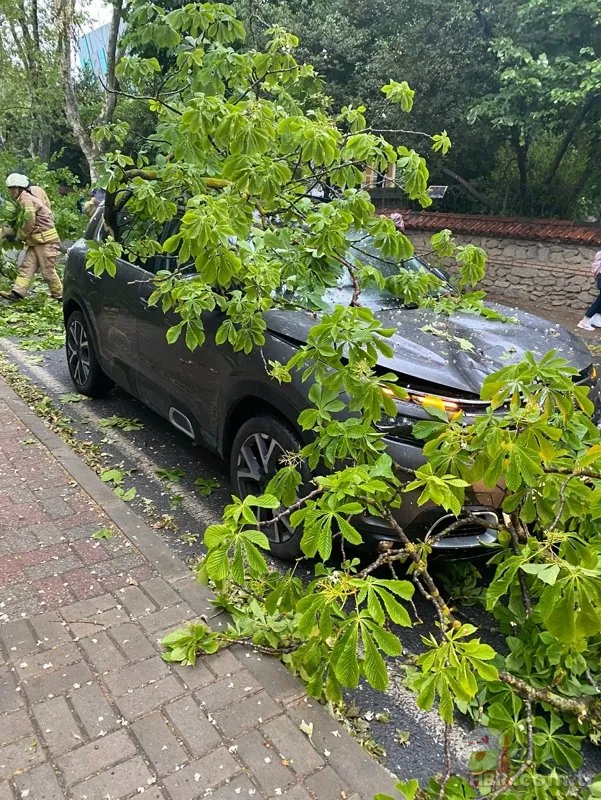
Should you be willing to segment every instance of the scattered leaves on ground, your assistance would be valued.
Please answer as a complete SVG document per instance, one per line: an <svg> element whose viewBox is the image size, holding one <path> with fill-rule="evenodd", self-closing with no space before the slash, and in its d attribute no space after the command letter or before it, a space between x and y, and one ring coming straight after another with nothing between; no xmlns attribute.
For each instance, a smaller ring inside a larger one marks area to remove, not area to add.
<svg viewBox="0 0 601 800"><path fill-rule="evenodd" d="M178 468L174 468L170 469L159 469L154 472L160 480L170 483L179 483L185 475L184 471Z"/></svg>
<svg viewBox="0 0 601 800"><path fill-rule="evenodd" d="M104 540L112 538L115 536L115 532L109 528L103 528L92 534L91 538L95 540Z"/></svg>
<svg viewBox="0 0 601 800"><path fill-rule="evenodd" d="M194 481L194 485L197 487L198 493L202 496L207 496L211 495L213 491L220 488L220 483L216 479L212 478L205 478L199 477Z"/></svg>
<svg viewBox="0 0 601 800"><path fill-rule="evenodd" d="M99 425L103 428L116 428L126 432L137 431L143 429L144 425L138 420L134 418L127 418L114 415L110 417L99 419Z"/></svg>

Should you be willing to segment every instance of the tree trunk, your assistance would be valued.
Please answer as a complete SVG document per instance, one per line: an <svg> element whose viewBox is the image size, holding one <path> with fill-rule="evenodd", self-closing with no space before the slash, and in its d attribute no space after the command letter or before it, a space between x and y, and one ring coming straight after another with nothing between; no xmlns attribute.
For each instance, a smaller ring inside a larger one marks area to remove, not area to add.
<svg viewBox="0 0 601 800"><path fill-rule="evenodd" d="M112 16L110 26L108 42L106 83L105 90L105 97L102 110L97 121L98 125L105 125L111 122L115 111L117 100L117 82L115 73L117 61L117 47L122 16L123 8L123 0L114 0Z"/></svg>
<svg viewBox="0 0 601 800"><path fill-rule="evenodd" d="M515 128L512 133L512 141L516 155L519 179L520 214L526 214L526 205L528 190L527 156L528 152L528 140L521 142L520 134Z"/></svg>
<svg viewBox="0 0 601 800"><path fill-rule="evenodd" d="M549 185L553 180L578 128L582 123L589 112L599 99L599 95L589 94L572 119L564 135L545 180L545 184Z"/></svg>
<svg viewBox="0 0 601 800"><path fill-rule="evenodd" d="M60 54L61 66L61 73L65 98L65 112L67 120L75 138L85 157L88 164L92 185L97 181L96 161L100 154L89 133L82 123L74 85L72 71L72 42L73 0L61 0L59 8L59 28L61 40Z"/></svg>
<svg viewBox="0 0 601 800"><path fill-rule="evenodd" d="M59 11L59 27L61 42L60 50L61 58L61 72L65 98L65 113L70 127L87 161L92 184L96 183L98 175L96 165L103 152L103 148L94 141L82 122L72 75L72 52L74 0L60 0ZM115 72L118 58L117 49L124 0L114 0L108 44L106 82L103 82L105 96L102 109L93 127L108 124L112 121L116 106L118 90Z"/></svg>

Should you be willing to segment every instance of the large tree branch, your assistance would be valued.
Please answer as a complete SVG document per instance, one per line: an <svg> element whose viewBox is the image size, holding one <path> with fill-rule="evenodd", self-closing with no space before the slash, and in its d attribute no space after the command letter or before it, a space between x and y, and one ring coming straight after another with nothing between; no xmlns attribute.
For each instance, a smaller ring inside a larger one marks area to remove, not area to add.
<svg viewBox="0 0 601 800"><path fill-rule="evenodd" d="M549 689L540 689L534 687L526 681L506 671L499 671L499 679L513 689L517 695L526 700L539 702L550 706L561 712L576 716L579 721L586 721L598 725L601 721L601 699L597 696L566 697L555 693Z"/></svg>
<svg viewBox="0 0 601 800"><path fill-rule="evenodd" d="M466 191L490 209L494 211L495 207L493 202L479 191L466 179L446 167L440 167L441 172L457 181Z"/></svg>

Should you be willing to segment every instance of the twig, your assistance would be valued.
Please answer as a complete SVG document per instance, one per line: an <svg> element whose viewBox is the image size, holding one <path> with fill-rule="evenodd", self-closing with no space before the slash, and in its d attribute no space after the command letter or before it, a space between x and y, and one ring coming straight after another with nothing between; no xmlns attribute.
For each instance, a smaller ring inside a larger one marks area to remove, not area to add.
<svg viewBox="0 0 601 800"><path fill-rule="evenodd" d="M496 790L492 794L488 795L488 800L495 800L505 794L508 789L517 783L525 772L532 767L534 758L533 720L532 715L532 706L530 700L524 700L524 705L526 712L527 744L527 752L525 760L523 761L517 771Z"/></svg>
<svg viewBox="0 0 601 800"><path fill-rule="evenodd" d="M451 747L450 735L452 729L452 725L448 723L445 723L444 740L444 752L445 772L444 776L441 780L439 795L439 800L444 800L445 795L446 785L451 776L452 770Z"/></svg>
<svg viewBox="0 0 601 800"><path fill-rule="evenodd" d="M395 562L407 558L409 554L406 548L387 550L380 554L377 559L358 573L358 577L362 578L375 571L384 565L391 565Z"/></svg>
<svg viewBox="0 0 601 800"><path fill-rule="evenodd" d="M263 654L275 656L287 654L295 651L301 646L302 642L298 642L294 644L287 645L283 645L279 647L272 647L255 643L251 637L240 637L242 638L231 639L229 638L223 642L223 650L236 644L249 647L262 653Z"/></svg>
<svg viewBox="0 0 601 800"><path fill-rule="evenodd" d="M556 529L564 509L566 499L565 495L568 484L575 475L568 475L562 483L559 492L559 503L556 515L547 533L553 533Z"/></svg>
<svg viewBox="0 0 601 800"><path fill-rule="evenodd" d="M346 264L347 270L351 278L353 285L353 293L351 298L350 305L356 307L361 306L358 299L361 293L361 287L355 270L348 264Z"/></svg>
<svg viewBox="0 0 601 800"><path fill-rule="evenodd" d="M433 136L426 132L413 130L397 129L377 129L369 127L362 130L353 132L351 135L366 133L377 134L375 135L388 134L400 134L421 136L433 140Z"/></svg>
<svg viewBox="0 0 601 800"><path fill-rule="evenodd" d="M391 512L388 508L380 508L379 511L395 531L398 537L405 546L409 557L413 561L417 573L425 585L427 590L439 616L442 620L443 629L450 625L458 622L445 602L442 598L441 594L428 571L426 565L420 555L415 544L411 542L404 530L396 520Z"/></svg>
<svg viewBox="0 0 601 800"><path fill-rule="evenodd" d="M297 502L274 517L268 520L258 522L257 524L262 527L271 525L276 523L300 507L306 502L316 497L324 491L323 487L319 487L298 500Z"/></svg>

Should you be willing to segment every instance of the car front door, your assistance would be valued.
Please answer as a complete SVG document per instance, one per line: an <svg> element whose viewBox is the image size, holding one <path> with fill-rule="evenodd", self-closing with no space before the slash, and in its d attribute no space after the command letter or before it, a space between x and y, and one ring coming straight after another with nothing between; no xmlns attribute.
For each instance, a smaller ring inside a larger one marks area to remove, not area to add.
<svg viewBox="0 0 601 800"><path fill-rule="evenodd" d="M87 269L83 279L86 285L86 300L92 312L98 348L107 373L125 389L135 392L135 379L138 361L137 344L137 329L140 312L139 293L140 282L148 277L146 271L131 261L121 258L117 260L115 277L111 277L106 271L96 277L91 269ZM99 244L106 240L107 233L102 219L94 237Z"/></svg>
<svg viewBox="0 0 601 800"><path fill-rule="evenodd" d="M228 357L229 348L216 346L214 341L216 332L223 318L221 311L205 312L202 316L206 337L204 344L192 351L185 344L185 328L175 343L169 344L166 337L168 329L182 320L173 312L164 313L159 305L149 305L148 300L155 287L150 282L140 282L139 287L139 302L142 308L138 325L139 379L139 395L145 403L170 420L174 426L191 437L201 441L211 449L215 449L217 444L218 416L221 380L231 369ZM177 260L173 257L156 258L156 264L159 269L177 268ZM182 280L192 280L197 271L192 267L182 270ZM163 238L170 234L166 231Z"/></svg>

